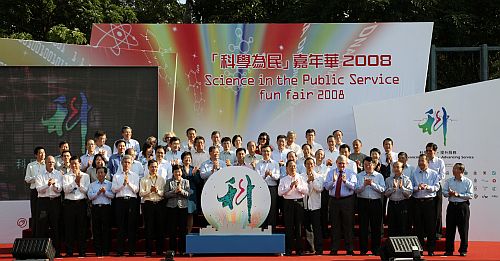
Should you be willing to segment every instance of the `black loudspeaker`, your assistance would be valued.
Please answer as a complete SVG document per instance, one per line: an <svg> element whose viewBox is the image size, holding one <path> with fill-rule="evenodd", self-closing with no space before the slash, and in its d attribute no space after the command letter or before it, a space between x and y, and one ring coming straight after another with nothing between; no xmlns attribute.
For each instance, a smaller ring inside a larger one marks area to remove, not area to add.
<svg viewBox="0 0 500 261"><path fill-rule="evenodd" d="M384 248L381 252L381 260L422 260L421 258L423 251L417 236L402 236L400 237L389 237L385 244Z"/></svg>
<svg viewBox="0 0 500 261"><path fill-rule="evenodd" d="M13 257L17 260L34 259L46 259L53 260L55 256L55 250L53 246L50 238L17 238L14 242L12 253Z"/></svg>

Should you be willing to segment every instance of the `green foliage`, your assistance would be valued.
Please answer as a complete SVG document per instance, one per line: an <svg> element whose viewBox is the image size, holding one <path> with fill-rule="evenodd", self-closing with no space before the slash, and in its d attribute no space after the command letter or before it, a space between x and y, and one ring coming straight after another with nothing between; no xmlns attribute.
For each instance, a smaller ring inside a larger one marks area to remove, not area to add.
<svg viewBox="0 0 500 261"><path fill-rule="evenodd" d="M321 0L185 0L186 4L181 4L176 0L0 0L0 36L21 39L29 39L83 44L88 42L93 23L272 23L341 23L364 22L415 22L430 21L434 22L433 44L437 46L478 46L483 43L494 47L500 44L500 0ZM439 72L439 83L442 88L476 80L478 76L478 61L477 54L440 54L438 58ZM500 56L498 52L490 54L490 76L500 76Z"/></svg>
<svg viewBox="0 0 500 261"><path fill-rule="evenodd" d="M61 24L59 25L53 26L49 31L47 35L47 40L53 42L59 42L71 44L85 44L87 43L87 39L85 37L85 33L81 32L76 28L72 30Z"/></svg>

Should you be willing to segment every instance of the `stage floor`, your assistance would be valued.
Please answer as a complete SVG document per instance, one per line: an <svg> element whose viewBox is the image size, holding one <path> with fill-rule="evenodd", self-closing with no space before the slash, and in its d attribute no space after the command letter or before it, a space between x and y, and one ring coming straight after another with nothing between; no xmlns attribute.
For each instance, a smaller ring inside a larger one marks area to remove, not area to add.
<svg viewBox="0 0 500 261"><path fill-rule="evenodd" d="M380 258L375 256L361 256L357 255L351 256L345 256L345 251L339 251L339 256L329 256L326 250L324 256L293 256L289 257L281 256L208 256L179 257L175 257L175 260L212 261L231 261L238 260L251 261L260 260L258 261L273 260L319 260L375 260L380 260ZM483 261L492 260L500 260L500 242L469 242L469 252L466 257L456 256L440 256L444 252L435 252L436 256L430 257L424 255L424 260L440 260L444 261L453 260L479 260ZM70 258L60 258L54 260L66 260L73 261L85 259L86 260L123 260L124 257L96 257L92 254L88 254L87 258L80 258L76 257ZM9 253L12 246L12 244L0 244L0 260L13 260L13 256ZM128 260L160 260L160 257L150 257L146 258L142 256L144 253L139 252L137 257L125 257ZM458 242L456 242L456 249L458 249ZM360 254L356 250L354 254Z"/></svg>

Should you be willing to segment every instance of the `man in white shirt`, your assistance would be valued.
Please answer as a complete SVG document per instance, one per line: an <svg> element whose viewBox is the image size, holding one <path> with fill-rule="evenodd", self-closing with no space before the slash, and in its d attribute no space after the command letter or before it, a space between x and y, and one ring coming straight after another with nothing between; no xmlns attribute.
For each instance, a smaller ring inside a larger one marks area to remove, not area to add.
<svg viewBox="0 0 500 261"><path fill-rule="evenodd" d="M54 248L56 249L55 256L60 257L60 225L61 198L62 184L63 182L61 172L55 169L55 158L52 156L48 156L45 160L46 170L36 177L35 185L38 192L37 209L36 226L35 237L44 238L49 237L48 229L51 228L52 232L50 237L53 241Z"/></svg>
<svg viewBox="0 0 500 261"><path fill-rule="evenodd" d="M343 137L343 132L340 130L334 130L332 134L334 138L334 141L336 149L339 150L341 145L345 143L342 141Z"/></svg>
<svg viewBox="0 0 500 261"><path fill-rule="evenodd" d="M440 158L436 156L438 147L435 143L428 143L426 146L426 153L428 161L428 168L433 170L437 172L440 181L439 184L439 189L436 193L435 201L436 219L436 236L438 239L442 237L442 202L443 198L442 189L445 179L446 172L445 165L444 161Z"/></svg>
<svg viewBox="0 0 500 261"><path fill-rule="evenodd" d="M287 137L284 135L278 135L277 138L277 147L272 153L271 158L277 162L279 163L280 167L285 165L286 161L287 153L291 150L286 148L286 141Z"/></svg>
<svg viewBox="0 0 500 261"><path fill-rule="evenodd" d="M45 171L45 151L44 147L39 146L34 149L34 154L37 160L28 164L26 168L25 181L30 187L30 208L31 212L30 227L33 233L36 231L36 222L35 217L38 215L36 210L37 206L38 192L36 189L36 177Z"/></svg>
<svg viewBox="0 0 500 261"><path fill-rule="evenodd" d="M186 135L187 139L185 143L184 141L181 146L182 151L192 151L193 147L194 149L196 134L196 129L195 129L191 127L186 130Z"/></svg>
<svg viewBox="0 0 500 261"><path fill-rule="evenodd" d="M249 141L247 144L247 153L244 160L246 164L250 166L251 166L254 170L258 161L262 160L262 156L256 153L257 146L255 142L253 141Z"/></svg>
<svg viewBox="0 0 500 261"><path fill-rule="evenodd" d="M397 153L393 151L393 140L390 138L386 138L383 142L384 151L385 152L380 155L380 163L386 166L390 169L392 168L392 163L397 162L398 158Z"/></svg>
<svg viewBox="0 0 500 261"><path fill-rule="evenodd" d="M95 154L97 154L97 151L95 150L96 146L95 145L95 141L92 139L87 139L86 144L86 153L80 157L81 162L81 171L83 172L87 172L87 169L92 166L92 164Z"/></svg>
<svg viewBox="0 0 500 261"><path fill-rule="evenodd" d="M172 165L176 165L181 164L181 156L182 152L181 150L180 139L177 137L172 137L169 141L169 145L171 149L170 151L166 152L165 159L168 162Z"/></svg>
<svg viewBox="0 0 500 261"><path fill-rule="evenodd" d="M144 168L140 161L136 160L136 152L133 148L129 148L125 151L125 155L129 155L134 159L132 164L131 171L138 175L140 179L141 178L144 177ZM118 172L122 171L122 165L119 166Z"/></svg>
<svg viewBox="0 0 500 261"><path fill-rule="evenodd" d="M348 158L350 154L350 147L347 145L349 144L343 144L340 146L339 153L340 155L344 155L347 159L347 164L346 168L351 170L355 173L357 173L357 166L356 162L353 161Z"/></svg>
<svg viewBox="0 0 500 261"><path fill-rule="evenodd" d="M315 142L315 136L316 134L314 129L307 129L306 132L305 136L306 138L306 143L310 145L312 150L312 154L313 154L319 149L323 149L323 148L319 143Z"/></svg>
<svg viewBox="0 0 500 261"><path fill-rule="evenodd" d="M301 156L302 155L301 146L296 143L295 144L296 138L296 132L291 130L287 132L286 141L286 148L290 150L294 151L297 156ZM286 160L285 161L286 163Z"/></svg>
<svg viewBox="0 0 500 261"><path fill-rule="evenodd" d="M219 131L216 130L211 133L212 146L215 146L219 148L219 152L222 151L221 138L221 136L220 131Z"/></svg>
<svg viewBox="0 0 500 261"><path fill-rule="evenodd" d="M70 160L71 172L63 176L63 188L65 197L64 204L65 241L66 243L66 252L69 257L73 255L73 245L75 241L78 242L78 251L80 257L85 257L86 245L86 233L88 229L87 218L87 193L90 183L90 179L89 175L81 171L81 164L80 159L76 156L72 156Z"/></svg>
<svg viewBox="0 0 500 261"><path fill-rule="evenodd" d="M321 211L322 199L321 197L323 189L324 178L314 171L314 160L308 157L305 161L306 172L302 175L308 186L309 194L304 195L304 207L305 211L304 216L304 225L306 233L306 239L312 247L314 254L318 255L322 255L323 251L323 238L321 224ZM318 150L317 153L323 150Z"/></svg>
<svg viewBox="0 0 500 261"><path fill-rule="evenodd" d="M104 156L105 160L108 161L110 156L112 155L112 152L111 147L105 144L107 140L107 137L106 132L99 130L95 132L94 138L95 144L95 148L97 152Z"/></svg>
<svg viewBox="0 0 500 261"><path fill-rule="evenodd" d="M278 191L278 195L284 197L285 237L285 255L290 256L295 244L296 254L298 255L302 255L302 239L301 235L304 212L304 205L303 201L304 195L309 194L307 183L296 171L296 163L292 160L290 160L285 164L287 175L280 180Z"/></svg>
<svg viewBox="0 0 500 261"><path fill-rule="evenodd" d="M138 175L131 171L133 159L129 154L122 157L122 171L114 175L112 183L112 190L116 195L115 205L116 204L115 212L116 224L118 228L118 240L117 255L122 257L124 253L125 235L128 237L128 248L129 256L135 256L136 238L136 234L138 214L139 207L138 206L139 202L137 199L137 194L139 191L139 179Z"/></svg>
<svg viewBox="0 0 500 261"><path fill-rule="evenodd" d="M201 164L210 158L209 154L204 150L205 146L205 141L204 137L198 135L195 139L195 146L192 152L192 165L195 167L200 168Z"/></svg>
<svg viewBox="0 0 500 261"><path fill-rule="evenodd" d="M325 162L324 162L326 166L331 167L335 165L335 162L337 158L340 154L339 155L339 150L336 146L335 139L333 135L329 135L327 138L327 142L328 148L324 151L325 155Z"/></svg>
<svg viewBox="0 0 500 261"><path fill-rule="evenodd" d="M70 149L69 144L67 141L62 141L60 142L59 143L59 147L58 145L59 151L59 155L55 156L56 163L55 168L58 169L59 169L63 161L62 160L62 152Z"/></svg>
<svg viewBox="0 0 500 261"><path fill-rule="evenodd" d="M271 147L268 145L264 145L261 147L261 151L263 159L258 162L255 169L264 180L268 186L271 197L271 204L269 212L265 222L263 223L262 227L266 228L270 224L273 228L276 226L277 212L278 183L280 176L279 168L279 164L275 161L271 159Z"/></svg>
<svg viewBox="0 0 500 261"><path fill-rule="evenodd" d="M138 141L132 138L132 128L128 126L123 126L121 131L122 137L122 138L125 142L127 150L128 148L132 148L136 151L141 151L140 145ZM113 153L117 153L118 151L117 147L115 145L113 152Z"/></svg>

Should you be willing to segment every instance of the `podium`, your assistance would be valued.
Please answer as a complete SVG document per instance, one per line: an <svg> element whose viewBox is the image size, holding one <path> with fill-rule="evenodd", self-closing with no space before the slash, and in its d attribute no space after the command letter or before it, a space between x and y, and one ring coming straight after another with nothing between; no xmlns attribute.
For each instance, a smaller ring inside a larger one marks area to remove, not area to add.
<svg viewBox="0 0 500 261"><path fill-rule="evenodd" d="M207 181L202 192L201 204L204 215L210 226L200 229L200 234L190 234L186 236L186 254L280 254L285 252L285 234L272 234L272 229L269 227L263 231L260 227L266 218L269 211L271 199L268 187L263 178L255 171L246 167L232 166L220 170L212 174Z"/></svg>

